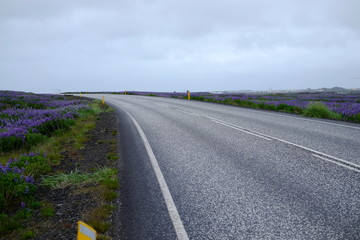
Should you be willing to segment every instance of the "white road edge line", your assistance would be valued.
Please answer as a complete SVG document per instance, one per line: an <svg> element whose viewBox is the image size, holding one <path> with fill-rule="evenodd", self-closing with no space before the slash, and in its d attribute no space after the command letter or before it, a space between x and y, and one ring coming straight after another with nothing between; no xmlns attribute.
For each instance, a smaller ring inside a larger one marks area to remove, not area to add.
<svg viewBox="0 0 360 240"><path fill-rule="evenodd" d="M148 140L145 134L142 129L138 123L130 114L130 113L123 109L129 116L133 122L139 133L143 141L152 166L159 184L162 193L169 213L171 219L176 233L179 240L190 240L187 233L182 222L175 204L164 177L162 173L157 160L155 156Z"/></svg>
<svg viewBox="0 0 360 240"><path fill-rule="evenodd" d="M235 127L228 124L224 123L214 120L212 120L212 121L222 125L225 126L229 127L230 128L235 129L239 131L241 131L248 134L254 135L254 136L262 138L266 140L272 140L272 139L265 137L262 136L251 132L249 131L244 130L240 128Z"/></svg>
<svg viewBox="0 0 360 240"><path fill-rule="evenodd" d="M360 172L360 170L344 164L340 163L324 157L314 154L311 154L315 157L319 158L323 160L328 161L332 163L336 164L349 169L357 172Z"/></svg>

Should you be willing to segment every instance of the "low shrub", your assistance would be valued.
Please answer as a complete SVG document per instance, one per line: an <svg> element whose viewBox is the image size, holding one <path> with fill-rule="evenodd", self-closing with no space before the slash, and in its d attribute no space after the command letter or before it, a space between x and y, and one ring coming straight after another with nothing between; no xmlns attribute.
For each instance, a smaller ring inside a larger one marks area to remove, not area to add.
<svg viewBox="0 0 360 240"><path fill-rule="evenodd" d="M191 100L203 101L206 99L202 96L191 96ZM185 98L187 99L187 95Z"/></svg>
<svg viewBox="0 0 360 240"><path fill-rule="evenodd" d="M13 136L9 136L11 137L0 137L0 151L6 152L10 151L14 149L19 149L23 146L24 142L22 138Z"/></svg>
<svg viewBox="0 0 360 240"><path fill-rule="evenodd" d="M234 100L233 100L230 98L226 98L223 102L223 103L233 105L235 104Z"/></svg>
<svg viewBox="0 0 360 240"><path fill-rule="evenodd" d="M281 111L289 112L292 113L296 113L300 114L304 111L300 108L295 106L291 106L286 104L279 104L276 108L276 110Z"/></svg>
<svg viewBox="0 0 360 240"><path fill-rule="evenodd" d="M55 215L55 210L54 206L51 203L45 202L42 205L42 207L40 211L40 215L43 217L51 217Z"/></svg>
<svg viewBox="0 0 360 240"><path fill-rule="evenodd" d="M36 127L36 130L43 135L46 135L51 136L51 134L57 130L62 129L67 129L71 126L75 124L75 120L70 118L66 119L55 119L51 121L48 121Z"/></svg>
<svg viewBox="0 0 360 240"><path fill-rule="evenodd" d="M341 114L336 113L329 110L327 106L320 102L313 102L312 104L311 102L303 112L303 115L309 117L321 118L332 119L341 119Z"/></svg>
<svg viewBox="0 0 360 240"><path fill-rule="evenodd" d="M30 175L36 178L45 173L51 170L51 168L48 163L46 157L45 159L45 155L42 155L31 153L23 155L18 158L20 159L9 160L9 166L12 167L17 167L24 170L25 175Z"/></svg>
<svg viewBox="0 0 360 240"><path fill-rule="evenodd" d="M107 189L114 190L118 189L119 185L119 183L117 179L105 179L102 181L102 185L104 185Z"/></svg>
<svg viewBox="0 0 360 240"><path fill-rule="evenodd" d="M255 103L251 101L245 100L235 100L235 103L239 105L240 106L254 108L258 108L258 105Z"/></svg>
<svg viewBox="0 0 360 240"><path fill-rule="evenodd" d="M36 235L34 231L30 229L26 229L22 231L21 235L21 239L25 240L34 238Z"/></svg>
<svg viewBox="0 0 360 240"><path fill-rule="evenodd" d="M354 115L350 117L348 117L348 120L355 122L356 122L360 123L360 114L355 114L357 115Z"/></svg>
<svg viewBox="0 0 360 240"><path fill-rule="evenodd" d="M117 198L117 193L115 191L107 190L103 192L103 198L107 201L111 201Z"/></svg>
<svg viewBox="0 0 360 240"><path fill-rule="evenodd" d="M36 188L34 184L34 178L30 175L25 175L24 170L16 166L12 166L11 167L9 163L5 166L0 165L0 212L5 212L5 210L17 209L21 207L25 207L27 203L31 201L33 197L32 193L33 194Z"/></svg>
<svg viewBox="0 0 360 240"><path fill-rule="evenodd" d="M5 214L1 214L0 212L0 234L3 234L7 232L12 231L21 227L22 225L16 218L12 218Z"/></svg>

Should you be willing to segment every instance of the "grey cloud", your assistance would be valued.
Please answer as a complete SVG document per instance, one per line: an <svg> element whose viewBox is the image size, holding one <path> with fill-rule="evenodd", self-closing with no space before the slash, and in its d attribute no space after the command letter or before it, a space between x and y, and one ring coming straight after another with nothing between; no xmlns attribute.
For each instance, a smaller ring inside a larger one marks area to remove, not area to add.
<svg viewBox="0 0 360 240"><path fill-rule="evenodd" d="M358 0L311 0L297 1L279 0L275 1L257 0L250 1L228 0L184 0L173 1L157 0L147 1L143 0L103 1L88 0L76 1L35 0L31 1L22 0L0 1L0 78L2 82L2 88L27 89L31 91L44 91L51 88L60 88L66 90L78 90L85 87L91 90L130 89L137 90L182 90L186 89L203 90L289 88L334 86L355 87L359 85L353 76L360 76L357 65L360 61L360 16L356 11L360 8Z"/></svg>

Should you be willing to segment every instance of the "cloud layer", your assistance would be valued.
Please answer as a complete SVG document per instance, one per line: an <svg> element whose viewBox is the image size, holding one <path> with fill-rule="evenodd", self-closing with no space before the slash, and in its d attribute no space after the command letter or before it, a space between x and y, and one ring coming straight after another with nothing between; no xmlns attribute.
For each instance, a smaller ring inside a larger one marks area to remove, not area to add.
<svg viewBox="0 0 360 240"><path fill-rule="evenodd" d="M359 87L360 39L360 2L356 0L318 0L290 1L280 0L274 1L258 0L250 1L228 0L197 1L183 0L167 1L163 0L75 1L36 0L32 1L18 0L7 1L3 0L0 4L0 68L1 89L10 89L39 92L48 92L58 88L62 91L81 90L97 91L108 90L132 90L181 91L188 89L195 91L253 89L251 90L276 89L314 88L338 86L347 87Z"/></svg>

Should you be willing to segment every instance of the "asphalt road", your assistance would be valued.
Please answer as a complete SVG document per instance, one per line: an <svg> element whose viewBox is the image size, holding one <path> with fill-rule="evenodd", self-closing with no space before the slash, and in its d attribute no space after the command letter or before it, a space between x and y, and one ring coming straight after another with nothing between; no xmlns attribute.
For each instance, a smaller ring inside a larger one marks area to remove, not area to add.
<svg viewBox="0 0 360 240"><path fill-rule="evenodd" d="M203 102L140 96L105 95L105 100L117 109L119 117L118 121L121 152L121 165L122 185L119 218L117 229L119 238L124 239L205 239L360 239L360 125L333 121L311 119L288 114L263 111ZM171 197L164 195L164 184L154 168L156 162ZM149 144L146 149L143 141L145 136ZM87 95L100 99L103 95Z"/></svg>

